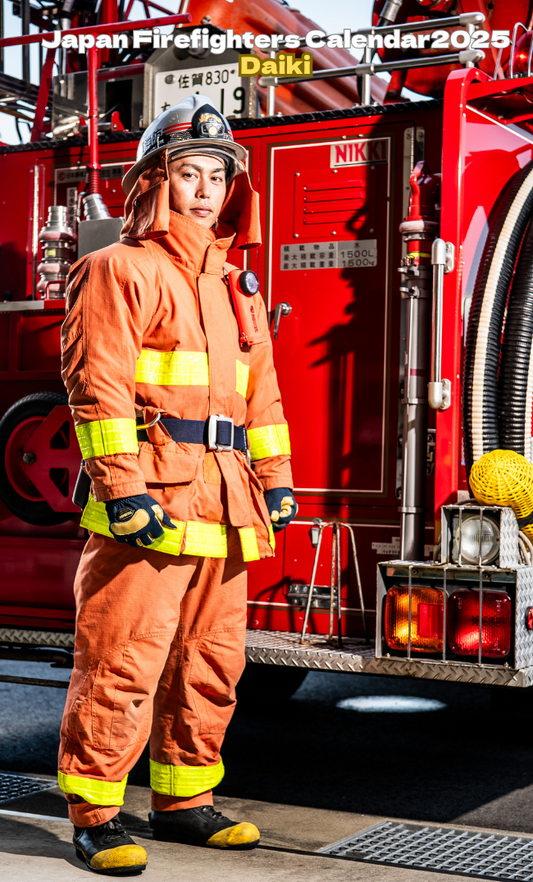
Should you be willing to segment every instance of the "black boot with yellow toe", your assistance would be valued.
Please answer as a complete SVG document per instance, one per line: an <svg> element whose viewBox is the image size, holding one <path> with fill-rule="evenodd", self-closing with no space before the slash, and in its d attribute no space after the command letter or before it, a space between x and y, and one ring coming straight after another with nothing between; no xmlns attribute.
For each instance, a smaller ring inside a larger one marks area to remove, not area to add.
<svg viewBox="0 0 533 882"><path fill-rule="evenodd" d="M149 822L152 829L154 839L189 844L202 845L215 848L238 850L252 849L259 844L260 834L256 826L250 823L232 821L215 810L211 804L193 808L170 811L152 811L149 816Z"/></svg>
<svg viewBox="0 0 533 882"><path fill-rule="evenodd" d="M77 857L91 870L102 875L129 875L142 872L147 864L147 855L144 849L135 843L122 827L117 817L105 823L91 827L74 827L73 841L76 848Z"/></svg>

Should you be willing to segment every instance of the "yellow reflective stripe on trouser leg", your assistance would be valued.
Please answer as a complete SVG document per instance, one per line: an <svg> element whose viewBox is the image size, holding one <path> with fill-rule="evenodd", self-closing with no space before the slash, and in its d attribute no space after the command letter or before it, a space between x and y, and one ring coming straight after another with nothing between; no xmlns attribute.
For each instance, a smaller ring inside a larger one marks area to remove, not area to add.
<svg viewBox="0 0 533 882"><path fill-rule="evenodd" d="M236 363L236 392L246 398L249 376L249 366L237 360Z"/></svg>
<svg viewBox="0 0 533 882"><path fill-rule="evenodd" d="M104 502L96 502L91 494L89 500L82 514L80 525L87 530L114 538L109 528L109 521ZM155 539L153 543L146 547L150 550L158 551L174 555L180 555L185 526L183 522L172 520L177 529L171 530L163 526L164 534Z"/></svg>
<svg viewBox="0 0 533 882"><path fill-rule="evenodd" d="M248 430L248 436L251 460L254 461L277 455L290 455L291 451L288 424L276 424Z"/></svg>
<svg viewBox="0 0 533 882"><path fill-rule="evenodd" d="M239 534L244 562L246 562L260 559L256 534L254 527L248 528L239 528Z"/></svg>
<svg viewBox="0 0 533 882"><path fill-rule="evenodd" d="M146 383L156 385L209 385L208 355L204 352L190 352L177 350L168 352L143 349L137 361L135 381L139 383Z"/></svg>
<svg viewBox="0 0 533 882"><path fill-rule="evenodd" d="M126 453L138 453L138 443L135 419L110 419L93 421L77 426L75 430L83 460L98 456Z"/></svg>
<svg viewBox="0 0 533 882"><path fill-rule="evenodd" d="M162 764L150 759L150 778L151 788L158 794L181 797L191 797L212 789L219 784L224 775L224 768L222 760L212 766L179 766Z"/></svg>
<svg viewBox="0 0 533 882"><path fill-rule="evenodd" d="M225 525L211 524L193 521L188 521L186 530L184 554L196 556L219 558L223 558L227 557L227 529Z"/></svg>
<svg viewBox="0 0 533 882"><path fill-rule="evenodd" d="M124 805L124 794L128 777L127 774L122 781L114 782L70 775L58 772L58 783L61 790L65 793L81 796L86 802L93 805L116 806Z"/></svg>

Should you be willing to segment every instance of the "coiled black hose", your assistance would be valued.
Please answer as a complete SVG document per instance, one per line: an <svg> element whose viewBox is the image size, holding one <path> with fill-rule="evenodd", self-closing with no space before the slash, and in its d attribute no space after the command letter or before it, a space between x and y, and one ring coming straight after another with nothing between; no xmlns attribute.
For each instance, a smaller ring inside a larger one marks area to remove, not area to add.
<svg viewBox="0 0 533 882"><path fill-rule="evenodd" d="M499 448L498 403L498 378L503 319L513 272L521 243L533 209L533 162L530 162L510 179L495 210L479 267L472 299L467 336L464 367L463 400L463 431L466 466L468 474L472 464L486 452Z"/></svg>
<svg viewBox="0 0 533 882"><path fill-rule="evenodd" d="M533 223L530 223L521 249L508 306L501 356L498 404L499 448L512 450L523 455L529 460L531 456L533 381L532 346L533 332Z"/></svg>

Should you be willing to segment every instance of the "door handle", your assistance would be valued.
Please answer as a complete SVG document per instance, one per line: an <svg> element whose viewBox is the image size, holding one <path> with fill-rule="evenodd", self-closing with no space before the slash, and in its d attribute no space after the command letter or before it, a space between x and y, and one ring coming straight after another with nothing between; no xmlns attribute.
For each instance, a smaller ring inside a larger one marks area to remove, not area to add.
<svg viewBox="0 0 533 882"><path fill-rule="evenodd" d="M292 308L290 304L286 302L282 302L277 304L275 308L274 319L274 328L273 335L275 340L277 339L281 317L286 317L292 312Z"/></svg>

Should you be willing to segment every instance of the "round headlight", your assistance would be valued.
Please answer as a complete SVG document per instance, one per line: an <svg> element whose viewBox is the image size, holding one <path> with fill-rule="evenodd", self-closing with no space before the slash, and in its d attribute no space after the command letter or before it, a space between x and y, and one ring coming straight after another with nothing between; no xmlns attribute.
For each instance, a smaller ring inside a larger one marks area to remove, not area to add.
<svg viewBox="0 0 533 882"><path fill-rule="evenodd" d="M481 520L478 514L463 517L460 534L459 533L459 524L457 523L454 533L455 563L459 560L458 550L460 542L461 558L461 563L478 565L480 558L480 528ZM485 515L482 520L481 535L481 565L488 565L497 558L499 551L500 533L498 525Z"/></svg>

